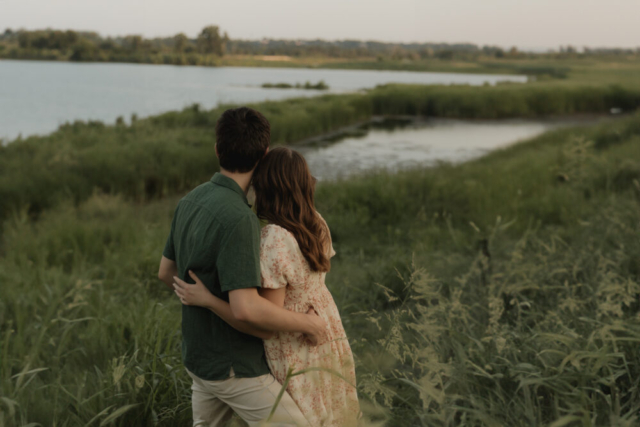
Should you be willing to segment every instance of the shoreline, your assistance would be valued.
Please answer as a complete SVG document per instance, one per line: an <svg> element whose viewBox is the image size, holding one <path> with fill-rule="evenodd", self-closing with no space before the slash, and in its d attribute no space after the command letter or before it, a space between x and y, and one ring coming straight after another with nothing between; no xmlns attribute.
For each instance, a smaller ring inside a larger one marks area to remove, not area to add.
<svg viewBox="0 0 640 427"><path fill-rule="evenodd" d="M451 118L432 116L390 115L375 115L368 119L321 134L288 144L290 147L316 145L329 145L351 136L365 126L381 124L388 121L406 121L406 125L399 125L399 129L415 126L424 126L434 123L471 123L494 124L517 123L529 123L566 124L570 126L588 126L629 116L634 113L624 113L622 114L587 114L553 115L543 117L529 118L524 117L520 118L489 119L479 118Z"/></svg>
<svg viewBox="0 0 640 427"><path fill-rule="evenodd" d="M256 68L325 69L349 71L384 71L430 73L483 74L494 76L499 75L509 76L526 75L518 72L518 69L508 67L520 65L520 61L487 61L483 63L470 61L466 62L459 61L450 63L437 60L406 62L392 60L379 62L374 58L363 57L346 60L337 60L327 57L310 57L300 59L292 58L287 60L275 59L264 59L265 55L252 56L222 57L221 63L209 64L176 64L145 61L74 61L67 59L57 59L48 57L38 58L20 58L0 57L0 61L13 61L82 64L124 64L181 67L210 68ZM536 60L523 62L535 64ZM492 66L499 64L503 66Z"/></svg>

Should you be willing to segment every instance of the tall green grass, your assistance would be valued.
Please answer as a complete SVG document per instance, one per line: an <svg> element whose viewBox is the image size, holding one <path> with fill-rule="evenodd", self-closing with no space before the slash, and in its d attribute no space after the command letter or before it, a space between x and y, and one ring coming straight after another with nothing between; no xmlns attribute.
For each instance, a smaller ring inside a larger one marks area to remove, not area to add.
<svg viewBox="0 0 640 427"><path fill-rule="evenodd" d="M319 184L316 204L332 229L337 254L327 281L337 303L356 358L359 391L368 420L394 426L428 426L635 425L638 421L637 379L640 375L640 286L640 154L637 115L592 127L557 130L466 164L388 174L377 173L340 182ZM177 197L147 202L131 200L125 195L96 193L80 204L75 197L41 213L37 222L31 220L26 209L10 216L3 229L0 258L0 419L7 427L36 423L59 426L110 425L179 425L189 423L189 381L180 361L179 302L154 276Z"/></svg>
<svg viewBox="0 0 640 427"><path fill-rule="evenodd" d="M424 115L438 117L470 118L479 119L495 119L517 117L534 117L588 113L608 113L611 108L620 108L625 112L633 111L640 106L640 92L619 86L581 87L549 85L544 83L528 84L505 83L494 86L475 87L463 86L403 86L393 85L378 88L370 93L374 114L395 114Z"/></svg>
<svg viewBox="0 0 640 427"><path fill-rule="evenodd" d="M356 343L361 363L367 367L359 378L361 386L395 409L392 425L636 425L638 407L634 382L640 368L638 345L640 294L640 135L631 132L640 122L638 115L588 129L566 129L548 133L532 141L495 152L480 160L455 167L446 166L391 175L383 174L350 180L339 187L321 187L320 206L333 230L338 252L349 261L333 270L334 277L343 278L345 286L334 293L356 293L354 300L343 305L353 311L367 310L368 316L351 317L350 324L364 339ZM628 135L607 146L596 143L607 135ZM371 348L370 332L385 350ZM352 284L368 284L362 290Z"/></svg>

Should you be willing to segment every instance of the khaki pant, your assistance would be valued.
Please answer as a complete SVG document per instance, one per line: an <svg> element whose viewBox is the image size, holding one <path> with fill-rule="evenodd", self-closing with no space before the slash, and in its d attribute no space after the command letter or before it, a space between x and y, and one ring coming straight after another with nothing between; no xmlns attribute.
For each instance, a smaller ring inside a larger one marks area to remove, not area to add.
<svg viewBox="0 0 640 427"><path fill-rule="evenodd" d="M192 393L193 426L222 427L231 417L234 411L251 427L259 425L268 418L282 387L271 374L253 378L235 378L233 370L231 368L230 378L218 381L209 381L203 380L187 370L193 380ZM282 397L269 425L307 427L309 424L289 394L285 392Z"/></svg>

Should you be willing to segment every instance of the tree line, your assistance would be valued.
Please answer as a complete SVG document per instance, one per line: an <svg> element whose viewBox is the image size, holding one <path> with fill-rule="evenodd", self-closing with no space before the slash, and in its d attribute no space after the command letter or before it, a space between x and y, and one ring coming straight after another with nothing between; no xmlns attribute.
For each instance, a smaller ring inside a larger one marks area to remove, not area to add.
<svg viewBox="0 0 640 427"><path fill-rule="evenodd" d="M178 56L185 55L189 58L201 56L222 57L225 53L229 38L226 32L222 33L218 26L211 25L202 29L195 39L190 38L182 32L172 37L147 39L140 35L129 35L122 37L103 37L94 32L82 32L70 30L54 30L50 29L30 31L6 29L0 36L0 57L23 59L65 59L73 61L109 61L140 62L158 62L150 59L165 56L172 60Z"/></svg>
<svg viewBox="0 0 640 427"><path fill-rule="evenodd" d="M640 47L635 49L613 48L609 49L585 47L581 50L573 46L562 46L555 50L540 54L519 51L516 47L507 49L497 46L480 46L469 43L450 44L446 43L388 43L373 41L345 40L339 41L313 40L248 40L232 39L216 25L209 25L201 30L195 39L183 33L163 38L145 38L140 35L129 35L122 37L103 37L96 33L47 29L31 31L6 29L0 36L0 58L33 59L57 59L77 61L104 61L186 63L213 65L216 59L226 54L241 55L279 55L292 57L365 58L373 58L379 61L393 60L397 61L406 60L418 61L431 59L450 60L478 60L484 58L533 58L540 57L563 58L622 55L640 56Z"/></svg>

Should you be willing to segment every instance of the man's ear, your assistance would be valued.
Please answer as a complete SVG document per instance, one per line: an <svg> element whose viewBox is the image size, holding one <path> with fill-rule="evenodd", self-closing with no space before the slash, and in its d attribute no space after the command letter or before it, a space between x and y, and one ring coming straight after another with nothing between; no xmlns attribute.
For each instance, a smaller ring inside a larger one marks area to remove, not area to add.
<svg viewBox="0 0 640 427"><path fill-rule="evenodd" d="M214 145L216 155L219 159L218 147L217 149L217 143Z"/></svg>

